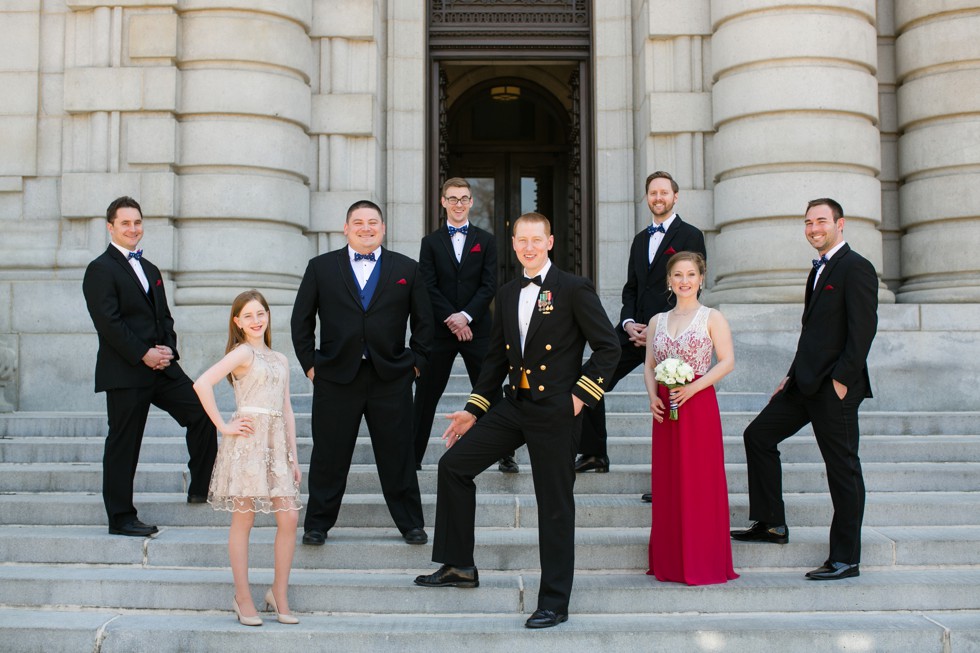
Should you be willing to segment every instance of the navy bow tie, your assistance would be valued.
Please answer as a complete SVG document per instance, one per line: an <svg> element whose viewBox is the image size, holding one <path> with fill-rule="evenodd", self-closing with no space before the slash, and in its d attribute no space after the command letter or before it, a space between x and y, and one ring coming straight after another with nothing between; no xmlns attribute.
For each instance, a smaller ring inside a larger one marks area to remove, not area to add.
<svg viewBox="0 0 980 653"><path fill-rule="evenodd" d="M664 234L665 234L666 230L662 224L656 224L658 225L651 224L647 229L648 233L652 236L654 234L658 232Z"/></svg>
<svg viewBox="0 0 980 653"><path fill-rule="evenodd" d="M133 252L128 252L127 260L131 260L133 259L140 260L142 256L143 251L144 250L140 249Z"/></svg>
<svg viewBox="0 0 980 653"><path fill-rule="evenodd" d="M468 232L468 224L458 228L450 225L448 226L448 230L450 237L454 236L457 232L467 236Z"/></svg>
<svg viewBox="0 0 980 653"><path fill-rule="evenodd" d="M827 255L823 255L818 259L812 259L812 263L814 270L818 270L821 266L826 264L828 261Z"/></svg>
<svg viewBox="0 0 980 653"><path fill-rule="evenodd" d="M533 283L534 284L540 287L542 284L542 279L540 275L538 275L532 278L526 276L522 278L522 289Z"/></svg>
<svg viewBox="0 0 980 653"><path fill-rule="evenodd" d="M364 254L356 253L355 251L354 256L354 262L365 260L375 262L376 258L374 253Z"/></svg>

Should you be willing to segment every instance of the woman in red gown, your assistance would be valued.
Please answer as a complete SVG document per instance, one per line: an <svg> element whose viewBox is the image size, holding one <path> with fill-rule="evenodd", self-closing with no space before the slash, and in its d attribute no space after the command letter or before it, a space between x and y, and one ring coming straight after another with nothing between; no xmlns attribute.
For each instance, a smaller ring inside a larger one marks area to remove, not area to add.
<svg viewBox="0 0 980 653"><path fill-rule="evenodd" d="M649 547L649 573L659 580L698 585L722 583L738 577L733 568L730 536L728 493L725 472L721 420L714 385L734 368L734 351L728 323L720 312L701 305L698 298L705 274L705 260L699 253L679 252L668 261L667 282L677 299L675 308L650 319L657 324L653 336L648 338L644 375L654 419L652 438L652 523ZM654 369L658 363L669 357L685 360L695 371L695 380L672 390L656 382ZM678 420L672 420L667 414L671 400L678 408ZM711 365L713 351L718 362Z"/></svg>

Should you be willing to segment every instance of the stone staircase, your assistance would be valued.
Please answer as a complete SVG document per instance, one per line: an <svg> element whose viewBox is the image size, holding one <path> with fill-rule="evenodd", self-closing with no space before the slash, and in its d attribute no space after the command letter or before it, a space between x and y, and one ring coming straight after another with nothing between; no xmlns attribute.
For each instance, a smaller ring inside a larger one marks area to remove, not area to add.
<svg viewBox="0 0 980 653"><path fill-rule="evenodd" d="M977 413L875 413L873 400L862 414L862 453L868 496L863 542L862 577L831 583L806 582L802 574L825 560L831 508L821 459L811 436L805 431L782 446L791 542L785 546L732 543L738 579L722 586L694 587L659 582L645 575L650 507L638 499L649 485L650 423L641 375L633 374L609 398L611 473L578 475L577 485L576 576L569 623L546 631L527 631L522 623L534 606L538 582L537 515L526 451L518 451L521 474L505 476L492 469L478 479L477 554L482 586L475 590L436 590L413 587L414 575L433 569L430 546L404 545L384 506L367 437L359 441L341 519L324 547L297 547L289 601L303 622L295 627L268 621L261 629L238 626L230 610L232 590L226 550L228 515L183 502L187 483L182 430L165 415L151 414L137 476L137 502L142 520L161 526L157 537L142 539L107 535L100 491L105 416L101 413L13 413L0 418L0 651L267 651L271 650L438 651L464 647L471 651L749 651L896 651L957 653L980 650L980 417ZM762 394L721 392L732 524L747 525L748 502L741 431L767 399ZM271 579L273 519L261 514L251 540L252 591L258 599ZM431 538L441 426L437 423L420 481ZM309 396L295 396L302 461L309 460ZM460 369L440 407L447 412L462 406L469 387Z"/></svg>

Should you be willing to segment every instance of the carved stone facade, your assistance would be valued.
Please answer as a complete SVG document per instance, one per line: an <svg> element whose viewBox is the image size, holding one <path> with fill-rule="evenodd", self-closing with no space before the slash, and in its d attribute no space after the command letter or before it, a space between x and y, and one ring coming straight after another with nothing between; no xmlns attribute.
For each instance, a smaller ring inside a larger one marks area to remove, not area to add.
<svg viewBox="0 0 980 653"><path fill-rule="evenodd" d="M389 247L414 257L427 224L426 169L431 156L429 94L440 92L426 59L429 32L451 38L455 24L506 9L543 34L554 24L570 30L587 16L591 34L590 127L581 163L591 165L592 187L581 188L593 213L594 278L611 315L617 313L629 241L650 216L641 198L643 178L654 169L671 170L683 186L678 211L709 234L710 280L706 302L723 307L736 329L741 366L730 385L762 391L788 363L810 250L802 235L801 216L806 200L826 194L840 199L848 215L846 239L880 269L883 329L876 344L877 393L893 403L937 351L952 381L971 375L980 340L980 231L980 2L746 0L530 0L506 2L483 0L70 0L0 0L0 339L17 360L18 375L6 384L7 399L19 410L99 410L103 400L91 392L96 342L79 290L84 266L106 246L104 210L110 200L125 193L140 199L146 215L146 255L164 270L188 373L195 374L220 352L230 299L241 289L258 286L272 301L277 348L289 351L286 326L293 293L309 256L341 246L344 210L354 199L371 198L386 208ZM978 409L976 398L951 388L913 404Z"/></svg>

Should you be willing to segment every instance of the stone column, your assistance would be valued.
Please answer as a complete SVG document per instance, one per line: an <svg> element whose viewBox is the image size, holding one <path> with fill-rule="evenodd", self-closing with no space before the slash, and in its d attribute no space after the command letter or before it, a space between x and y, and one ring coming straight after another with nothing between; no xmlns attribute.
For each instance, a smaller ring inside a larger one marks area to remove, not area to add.
<svg viewBox="0 0 980 653"><path fill-rule="evenodd" d="M845 234L848 243L882 269L882 239L877 227L880 222L880 139L877 128L878 94L876 74L875 0L827 0L817 8L807 0L715 0L712 4L713 121L718 134L714 137L715 225L719 230L712 264L716 283L704 300L710 303L776 303L801 301L812 250L804 238L802 218L807 200L826 195L842 203L848 219ZM882 286L882 300L890 300L893 295Z"/></svg>
<svg viewBox="0 0 980 653"><path fill-rule="evenodd" d="M980 45L980 3L963 0L938 3L929 3L895 0L898 119L901 135L899 141L901 224L905 231L902 240L901 273L904 281L898 292L898 301L913 303L980 302L980 259L974 246L980 223Z"/></svg>
<svg viewBox="0 0 980 653"><path fill-rule="evenodd" d="M176 210L176 304L228 304L238 291L257 286L272 304L289 304L311 251L304 231L309 225L309 187L312 149L309 137L313 59L309 35L312 9L310 0L269 1L265 0L185 0L180 3L181 45L178 57L181 71L177 116L179 123L177 167L180 176Z"/></svg>

